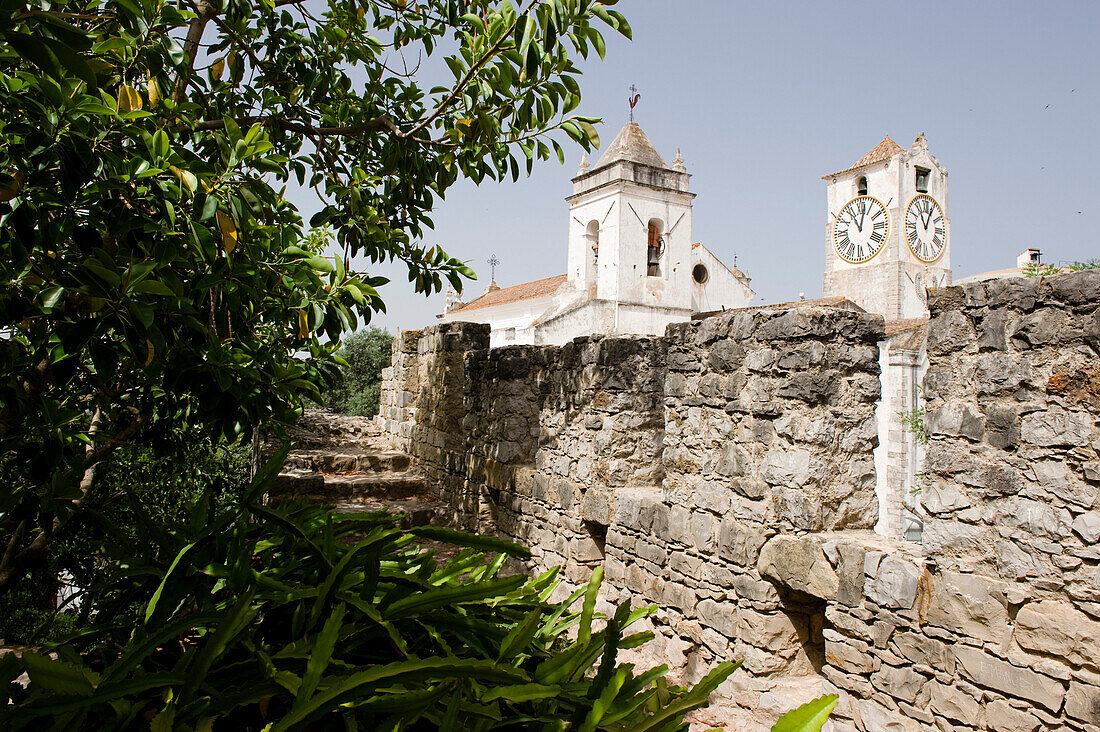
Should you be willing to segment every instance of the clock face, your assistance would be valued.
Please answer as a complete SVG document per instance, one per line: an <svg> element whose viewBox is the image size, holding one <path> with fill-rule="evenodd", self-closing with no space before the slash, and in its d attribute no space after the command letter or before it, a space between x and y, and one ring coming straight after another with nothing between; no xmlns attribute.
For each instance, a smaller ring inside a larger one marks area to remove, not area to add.
<svg viewBox="0 0 1100 732"><path fill-rule="evenodd" d="M878 253L886 241L889 230L889 218L884 205L876 198L866 195L861 195L848 202L836 217L833 227L833 242L836 252L844 261L855 264L868 261Z"/></svg>
<svg viewBox="0 0 1100 732"><path fill-rule="evenodd" d="M905 234L908 245L913 255L923 262L933 262L940 258L945 248L947 239L947 228L945 219L939 204L928 194L917 194L908 204L905 215Z"/></svg>

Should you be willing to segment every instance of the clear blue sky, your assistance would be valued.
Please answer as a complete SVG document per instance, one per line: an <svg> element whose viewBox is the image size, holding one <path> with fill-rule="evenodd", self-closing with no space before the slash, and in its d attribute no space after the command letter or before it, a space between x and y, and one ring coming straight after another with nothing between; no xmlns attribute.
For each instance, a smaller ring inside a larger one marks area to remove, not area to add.
<svg viewBox="0 0 1100 732"><path fill-rule="evenodd" d="M605 118L600 135L606 145L627 119L627 88L634 82L643 95L635 117L667 161L681 148L695 191L694 236L727 262L736 257L758 293L757 304L821 295L827 209L822 175L848 167L888 134L905 148L924 130L932 153L949 169L952 261L956 277L1014 265L1014 256L1026 246L1040 246L1046 262L1100 257L1100 2L736 2L732 0L624 0L617 5L633 25L632 43L608 34L607 60L584 63L582 112ZM569 194L581 150L567 146L567 166L547 162L517 184L457 185L435 213L436 236L427 240L472 263L481 278L468 287L464 300L480 293L489 280L486 261L493 252L501 260L496 279L503 287L565 272ZM382 290L390 312L373 321L392 330L430 325L443 307L443 295L426 298L411 294L403 269L376 269L394 280Z"/></svg>

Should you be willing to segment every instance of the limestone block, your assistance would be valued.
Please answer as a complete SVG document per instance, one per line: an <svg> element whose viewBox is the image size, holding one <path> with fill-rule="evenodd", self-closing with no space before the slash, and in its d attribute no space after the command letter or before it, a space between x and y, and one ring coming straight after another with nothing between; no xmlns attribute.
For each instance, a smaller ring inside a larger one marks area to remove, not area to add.
<svg viewBox="0 0 1100 732"><path fill-rule="evenodd" d="M859 721L861 722L860 729L866 732L917 732L920 728L920 724L914 720L907 719L898 713L890 710L875 701L868 699L863 699L858 702Z"/></svg>
<svg viewBox="0 0 1100 732"><path fill-rule="evenodd" d="M1100 725L1100 687L1074 680L1070 683L1068 692L1066 696L1065 712L1067 716L1092 724Z"/></svg>
<svg viewBox="0 0 1100 732"><path fill-rule="evenodd" d="M1031 357L1026 354L1020 357L1011 357L1005 354L982 354L975 363L973 380L980 394L987 395L1007 393L1014 391L1022 384L1031 380L1034 376Z"/></svg>
<svg viewBox="0 0 1100 732"><path fill-rule="evenodd" d="M810 454L808 450L791 449L773 449L768 451L764 463L763 478L770 484L775 486L800 487L808 481L810 476Z"/></svg>
<svg viewBox="0 0 1100 732"><path fill-rule="evenodd" d="M820 531L823 523L821 502L809 500L806 494L800 490L777 487L771 490L769 498L769 520L799 531Z"/></svg>
<svg viewBox="0 0 1100 732"><path fill-rule="evenodd" d="M1077 516L1074 520L1072 525L1073 531L1077 533L1086 543L1092 544L1100 540L1100 511L1090 511Z"/></svg>
<svg viewBox="0 0 1100 732"><path fill-rule="evenodd" d="M695 504L700 508L714 512L720 515L726 514L730 509L732 498L730 487L726 482L715 480L705 480L696 484L694 495Z"/></svg>
<svg viewBox="0 0 1100 732"><path fill-rule="evenodd" d="M837 546L838 557L837 566L838 583L837 602L850 607L860 606L863 598L865 577L864 566L865 551L863 547L855 544L841 543Z"/></svg>
<svg viewBox="0 0 1100 732"><path fill-rule="evenodd" d="M839 588L839 578L822 550L822 538L813 536L797 537L779 534L764 545L757 563L757 570L761 576L770 578L790 588L827 600L835 599Z"/></svg>
<svg viewBox="0 0 1100 732"><path fill-rule="evenodd" d="M866 597L883 608L906 609L912 608L916 598L921 569L911 561L887 554L878 564L875 574L866 581Z"/></svg>
<svg viewBox="0 0 1100 732"><path fill-rule="evenodd" d="M927 350L930 355L946 355L964 351L975 339L975 332L968 318L961 312L957 310L948 310L937 315L930 320L927 344Z"/></svg>
<svg viewBox="0 0 1100 732"><path fill-rule="evenodd" d="M591 487L584 492L581 502L581 516L583 520L606 526L610 524L614 513L614 491L610 489Z"/></svg>
<svg viewBox="0 0 1100 732"><path fill-rule="evenodd" d="M963 636L999 644L1007 639L1010 627L1006 607L1005 593L1007 587L1005 583L974 575L944 572L933 578L933 597L927 616L928 623L956 632Z"/></svg>
<svg viewBox="0 0 1100 732"><path fill-rule="evenodd" d="M1032 671L1014 666L976 648L959 645L954 650L956 660L964 675L976 684L998 691L1008 696L1025 699L1045 707L1054 713L1060 709L1066 690L1061 683Z"/></svg>
<svg viewBox="0 0 1100 732"><path fill-rule="evenodd" d="M738 622L738 609L736 603L727 601L717 601L708 598L699 601L696 607L697 615L702 623L729 638L736 638L739 627Z"/></svg>
<svg viewBox="0 0 1100 732"><path fill-rule="evenodd" d="M909 668L884 665L871 676L871 682L874 687L895 698L911 703L915 702L918 694L928 679L922 675Z"/></svg>
<svg viewBox="0 0 1100 732"><path fill-rule="evenodd" d="M948 670L948 662L953 658L949 652L947 645L940 641L915 632L905 631L907 632L896 633L892 638L893 648L900 655L913 663L924 665L940 670Z"/></svg>
<svg viewBox="0 0 1100 732"><path fill-rule="evenodd" d="M981 708L978 701L955 686L948 686L935 681L930 681L927 687L930 693L929 706L936 715L946 717L953 720L972 724L976 723L981 714Z"/></svg>
<svg viewBox="0 0 1100 732"><path fill-rule="evenodd" d="M824 632L825 644L825 659L828 664L849 673L864 674L869 673L873 670L872 657L869 653L869 648L868 644L844 636L827 628Z"/></svg>
<svg viewBox="0 0 1100 732"><path fill-rule="evenodd" d="M1052 308L1041 308L1023 317L1011 332L1011 338L1017 346L1025 344L1034 348L1051 344L1071 342L1080 336L1080 330L1075 327L1068 314L1063 310Z"/></svg>
<svg viewBox="0 0 1100 732"><path fill-rule="evenodd" d="M759 613L749 608L741 608L737 613L736 632L732 635L744 643L773 652L792 651L801 648L801 642L807 634L807 629L795 624L791 616L781 612Z"/></svg>
<svg viewBox="0 0 1100 732"><path fill-rule="evenodd" d="M1012 502L1011 510L1004 513L1001 523L1010 526L1019 527L1034 535L1046 537L1053 540L1063 539L1069 536L1071 529L1071 515L1067 509L1054 507L1042 502L1019 498Z"/></svg>
<svg viewBox="0 0 1100 732"><path fill-rule="evenodd" d="M975 442L981 441L985 430L982 417L972 409L970 405L962 402L950 402L931 413L928 417L927 429L930 434L957 436L961 436Z"/></svg>
<svg viewBox="0 0 1100 732"><path fill-rule="evenodd" d="M1059 408L1053 408L1048 410L1035 412L1025 415L1021 421L1021 437L1024 442L1042 447L1063 446L1076 446L1088 444L1090 438L1093 422L1092 416L1085 412L1068 412Z"/></svg>
<svg viewBox="0 0 1100 732"><path fill-rule="evenodd" d="M1096 504L1096 490L1077 478L1064 461L1044 461L1033 464L1033 468L1037 482L1042 490L1059 498L1068 503L1085 508L1090 508Z"/></svg>
<svg viewBox="0 0 1100 732"><path fill-rule="evenodd" d="M737 565L743 567L752 567L756 565L760 550L766 539L761 532L746 524L732 519L723 519L720 526L718 547L720 556L733 562Z"/></svg>
<svg viewBox="0 0 1100 732"><path fill-rule="evenodd" d="M958 488L958 484L952 481L946 481L939 479L934 479L922 489L920 497L921 505L930 513L935 514L946 513L969 508L972 504L968 496Z"/></svg>
<svg viewBox="0 0 1100 732"><path fill-rule="evenodd" d="M1017 614L1014 638L1019 645L1026 649L1062 659L1074 665L1097 665L1100 661L1100 624L1067 603L1059 600L1045 600L1026 604Z"/></svg>
<svg viewBox="0 0 1100 732"><path fill-rule="evenodd" d="M998 732L1036 732L1043 724L1035 715L1023 710L1012 707L1006 700L996 699L985 706L985 714L982 728Z"/></svg>

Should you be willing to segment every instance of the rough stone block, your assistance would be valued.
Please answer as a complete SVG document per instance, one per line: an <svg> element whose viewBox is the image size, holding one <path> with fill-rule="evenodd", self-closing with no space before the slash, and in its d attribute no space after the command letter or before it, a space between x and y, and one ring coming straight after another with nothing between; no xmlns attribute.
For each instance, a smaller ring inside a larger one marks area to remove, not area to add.
<svg viewBox="0 0 1100 732"><path fill-rule="evenodd" d="M960 722L976 723L981 715L981 707L977 700L954 686L949 686L932 680L927 687L930 693L929 706L935 714Z"/></svg>
<svg viewBox="0 0 1100 732"><path fill-rule="evenodd" d="M869 578L866 584L866 596L881 607L899 609L907 609L912 608L916 598L921 569L910 560L888 555L879 562L874 577Z"/></svg>
<svg viewBox="0 0 1100 732"><path fill-rule="evenodd" d="M1088 444L1093 424L1093 418L1086 412L1068 412L1059 408L1053 408L1048 410L1035 412L1025 415L1021 421L1021 437L1024 442L1041 447L1064 446L1075 446Z"/></svg>
<svg viewBox="0 0 1100 732"><path fill-rule="evenodd" d="M999 644L1007 639L1010 627L1006 607L1005 593L1007 587L1005 583L974 575L944 572L933 579L933 596L927 617L928 622L958 633L963 636Z"/></svg>
<svg viewBox="0 0 1100 732"><path fill-rule="evenodd" d="M760 553L757 569L761 576L770 578L790 588L827 600L835 599L839 588L839 579L822 550L822 540L819 536L798 537L779 535L767 542Z"/></svg>
<svg viewBox="0 0 1100 732"><path fill-rule="evenodd" d="M726 519L721 522L719 533L719 555L742 567L754 567L757 563L760 550L766 539L761 532L746 524L732 519Z"/></svg>
<svg viewBox="0 0 1100 732"><path fill-rule="evenodd" d="M1054 712L1059 711L1066 693L1065 687L1059 682L1026 669L1014 666L979 649L960 645L955 648L955 657L965 676L976 684L1002 693L1008 696L1025 699L1040 705Z"/></svg>
<svg viewBox="0 0 1100 732"><path fill-rule="evenodd" d="M1091 724L1100 725L1100 687L1095 686L1076 681L1071 681L1066 697L1065 712L1068 716Z"/></svg>
<svg viewBox="0 0 1100 732"><path fill-rule="evenodd" d="M1100 624L1075 608L1069 603L1057 600L1044 600L1039 602L1029 603L1020 609L1017 615L1014 637L1017 643L1023 648L1065 660L1074 665L1094 665L1100 662Z"/></svg>
<svg viewBox="0 0 1100 732"><path fill-rule="evenodd" d="M888 665L884 665L871 676L871 682L874 687L895 698L911 703L915 702L918 694L928 679L920 674L908 668L902 667L896 668Z"/></svg>

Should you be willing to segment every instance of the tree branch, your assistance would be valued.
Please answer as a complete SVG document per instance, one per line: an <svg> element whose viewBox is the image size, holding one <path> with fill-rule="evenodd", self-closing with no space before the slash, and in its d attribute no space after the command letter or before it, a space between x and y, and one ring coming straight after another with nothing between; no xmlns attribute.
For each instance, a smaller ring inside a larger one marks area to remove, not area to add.
<svg viewBox="0 0 1100 732"><path fill-rule="evenodd" d="M208 0L201 0L198 4L193 6L197 16L191 21L184 46L185 60L184 67L178 75L171 99L178 104L182 98L193 70L203 33L208 22L217 12L217 6Z"/></svg>

